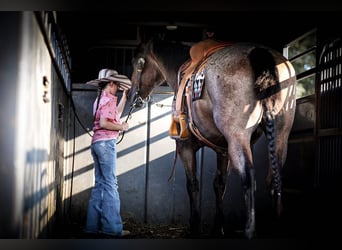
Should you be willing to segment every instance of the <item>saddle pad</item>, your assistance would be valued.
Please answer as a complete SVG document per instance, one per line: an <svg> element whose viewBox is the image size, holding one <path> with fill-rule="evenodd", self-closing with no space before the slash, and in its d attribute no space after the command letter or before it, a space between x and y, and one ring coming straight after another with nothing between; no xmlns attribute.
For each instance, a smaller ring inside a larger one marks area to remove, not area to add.
<svg viewBox="0 0 342 250"><path fill-rule="evenodd" d="M202 90L204 85L205 75L204 76L204 71L203 68L200 72L196 73L195 77L194 75L193 85L192 101L194 101L200 99L202 94Z"/></svg>

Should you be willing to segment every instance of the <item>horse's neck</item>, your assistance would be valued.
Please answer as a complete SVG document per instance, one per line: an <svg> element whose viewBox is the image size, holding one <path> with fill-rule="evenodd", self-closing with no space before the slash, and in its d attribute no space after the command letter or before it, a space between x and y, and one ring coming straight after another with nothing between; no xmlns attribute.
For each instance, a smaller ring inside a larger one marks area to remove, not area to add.
<svg viewBox="0 0 342 250"><path fill-rule="evenodd" d="M183 65L189 60L190 56L189 51L179 50L181 51L175 52L172 54L164 55L160 55L160 59L159 62L161 67L160 68L164 73L165 79L168 84L175 92L176 94L179 85L178 72ZM173 55L177 53L177 56Z"/></svg>
<svg viewBox="0 0 342 250"><path fill-rule="evenodd" d="M178 70L176 69L171 69L173 70L169 70L165 75L166 75L166 81L168 84L176 94L177 91L179 86L178 75Z"/></svg>

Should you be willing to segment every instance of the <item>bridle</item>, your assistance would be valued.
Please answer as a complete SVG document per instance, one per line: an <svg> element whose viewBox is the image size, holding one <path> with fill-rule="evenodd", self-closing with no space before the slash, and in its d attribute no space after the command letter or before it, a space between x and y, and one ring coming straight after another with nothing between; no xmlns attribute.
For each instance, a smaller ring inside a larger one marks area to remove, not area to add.
<svg viewBox="0 0 342 250"><path fill-rule="evenodd" d="M137 108L142 107L144 103L148 102L150 100L150 96L147 96L147 98L143 99L140 95L139 91L140 93L141 78L142 72L144 68L145 63L145 59L142 57L140 57L137 62L136 68L137 74L137 87L136 91L134 95L134 100L131 105L127 116L125 121L126 123L131 116L134 109ZM120 133L121 137L117 142L118 145L123 139L125 132L126 131L123 131Z"/></svg>
<svg viewBox="0 0 342 250"><path fill-rule="evenodd" d="M143 103L149 100L149 95L145 100L141 98L140 93L141 80L142 72L144 68L145 64L145 60L143 57L139 57L137 61L136 67L137 77L137 88L135 93L135 97L133 103L134 104L142 106Z"/></svg>

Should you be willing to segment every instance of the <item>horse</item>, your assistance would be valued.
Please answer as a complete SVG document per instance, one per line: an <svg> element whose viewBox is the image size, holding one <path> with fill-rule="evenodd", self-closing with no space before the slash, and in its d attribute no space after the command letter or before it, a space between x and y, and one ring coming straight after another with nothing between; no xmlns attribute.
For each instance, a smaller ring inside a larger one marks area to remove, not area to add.
<svg viewBox="0 0 342 250"><path fill-rule="evenodd" d="M240 42L225 46L207 56L205 65L202 64L204 81L200 98L193 100L187 101L184 108L188 114L186 118L186 125L190 132L186 138L175 138L176 146L176 154L180 155L186 176L186 186L190 204L190 214L189 223L191 235L197 236L201 234L199 204L199 181L196 176L196 152L201 148L206 146L212 148L216 153L217 169L213 184L216 198L216 209L213 230L213 234L224 235L223 228L224 215L223 210L223 199L226 189L227 175L231 169L237 170L242 181L246 212L244 235L249 239L255 237L255 170L253 159L252 146L260 137L263 132L268 140L269 168L266 180L268 184L277 213L281 216L282 206L282 187L281 172L287 156L288 138L293 124L296 105L296 75L292 64L279 51L262 45L249 42ZM181 73L181 69L187 62L191 61L191 46L182 43L152 39L137 45L132 61L132 87L129 93L130 101L145 100L151 95L154 88L166 82L174 91L175 98L179 94ZM194 80L194 73L187 83ZM192 96L190 86L190 93L186 93Z"/></svg>

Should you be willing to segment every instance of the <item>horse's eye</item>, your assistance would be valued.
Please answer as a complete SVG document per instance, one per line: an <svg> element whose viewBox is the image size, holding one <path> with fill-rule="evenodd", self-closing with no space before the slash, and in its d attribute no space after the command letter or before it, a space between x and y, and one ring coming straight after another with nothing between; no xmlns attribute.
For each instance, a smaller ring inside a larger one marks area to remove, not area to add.
<svg viewBox="0 0 342 250"><path fill-rule="evenodd" d="M142 71L144 67L145 61L145 59L141 57L140 57L137 62L137 69L138 71Z"/></svg>
<svg viewBox="0 0 342 250"><path fill-rule="evenodd" d="M138 64L142 64L143 65L145 63L145 59L141 57L138 59Z"/></svg>

